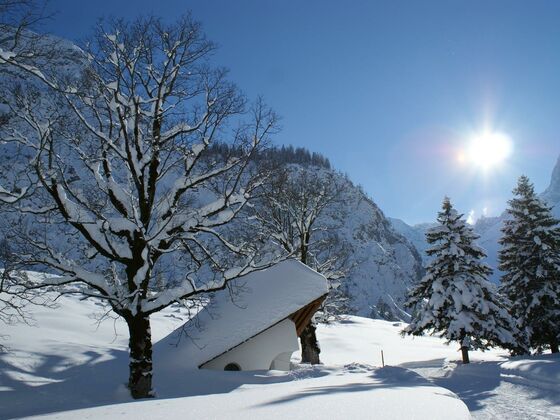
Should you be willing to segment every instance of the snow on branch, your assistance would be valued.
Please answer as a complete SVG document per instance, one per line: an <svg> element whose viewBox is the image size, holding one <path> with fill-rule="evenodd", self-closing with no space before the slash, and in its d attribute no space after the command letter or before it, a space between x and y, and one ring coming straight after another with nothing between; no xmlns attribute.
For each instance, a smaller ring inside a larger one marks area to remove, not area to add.
<svg viewBox="0 0 560 420"><path fill-rule="evenodd" d="M65 44L54 44L59 58L72 60L71 70L57 68L53 62L0 50L0 64L23 76L22 91L9 98L13 116L9 120L10 142L25 152L27 173L33 188L15 193L0 189L0 200L14 206L12 210L38 228L24 230L23 223L18 232L27 264L42 267L57 274L41 285L58 287L80 282L91 289L83 294L105 298L117 313L126 318L144 316L179 300L222 288L232 279L268 265L273 258L263 258L258 247L247 238L245 232L236 232L229 224L242 216L252 195L263 183L252 159L275 129L277 117L260 99L247 113L245 98L226 77L227 71L209 67L207 57L215 46L206 40L197 23L185 17L172 26L151 17L133 22L115 21L100 25L95 38L81 49ZM212 152L211 144L228 139L236 152L225 158Z"/></svg>

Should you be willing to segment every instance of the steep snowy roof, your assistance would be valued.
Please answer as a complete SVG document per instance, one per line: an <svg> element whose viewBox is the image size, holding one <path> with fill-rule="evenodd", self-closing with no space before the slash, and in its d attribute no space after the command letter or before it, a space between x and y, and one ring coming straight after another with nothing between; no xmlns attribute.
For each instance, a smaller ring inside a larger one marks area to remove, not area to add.
<svg viewBox="0 0 560 420"><path fill-rule="evenodd" d="M211 303L181 327L163 339L155 345L154 357L162 359L156 362L172 366L197 367L231 349L286 318L328 292L326 278L296 260L286 260L267 269L249 274L231 282L231 287L216 293ZM186 335L179 337L181 328Z"/></svg>

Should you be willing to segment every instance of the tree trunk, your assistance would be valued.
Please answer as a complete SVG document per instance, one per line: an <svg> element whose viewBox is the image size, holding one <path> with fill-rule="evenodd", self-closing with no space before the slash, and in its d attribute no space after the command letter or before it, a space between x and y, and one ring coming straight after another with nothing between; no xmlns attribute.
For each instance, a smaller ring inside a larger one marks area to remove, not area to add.
<svg viewBox="0 0 560 420"><path fill-rule="evenodd" d="M462 356L462 360L463 364L467 364L470 363L469 357L468 348L467 346L462 346L461 348Z"/></svg>
<svg viewBox="0 0 560 420"><path fill-rule="evenodd" d="M466 335L466 333L462 332L460 342L461 346L462 360L463 364L467 364L470 363L468 351L469 349L468 343L469 339Z"/></svg>
<svg viewBox="0 0 560 420"><path fill-rule="evenodd" d="M559 353L559 344L558 339L554 338L550 341L550 346L552 354L553 353Z"/></svg>
<svg viewBox="0 0 560 420"><path fill-rule="evenodd" d="M143 315L138 316L127 319L130 337L129 342L130 359L129 368L129 380L128 384L132 397L136 399L153 397L152 388L152 352L151 333L149 316Z"/></svg>
<svg viewBox="0 0 560 420"><path fill-rule="evenodd" d="M301 344L302 350L301 357L302 355L302 363L319 364L320 360L319 356L320 350L317 340L316 335L316 328L311 321L303 331L300 337Z"/></svg>

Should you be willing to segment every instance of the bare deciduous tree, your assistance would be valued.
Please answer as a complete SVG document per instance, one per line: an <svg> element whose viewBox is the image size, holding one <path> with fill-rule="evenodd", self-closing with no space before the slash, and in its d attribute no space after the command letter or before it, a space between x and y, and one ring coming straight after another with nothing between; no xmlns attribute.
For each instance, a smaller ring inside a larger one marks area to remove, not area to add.
<svg viewBox="0 0 560 420"><path fill-rule="evenodd" d="M54 307L54 303L46 298L41 294L29 287L31 282L26 272L18 269L16 265L17 258L12 253L9 245L6 240L1 240L0 246L0 323L10 325L21 322L28 324L33 324L35 320L29 312L29 306L36 305ZM6 351L8 347L0 343L0 351ZM0 339L8 338L0 333Z"/></svg>
<svg viewBox="0 0 560 420"><path fill-rule="evenodd" d="M30 283L27 273L18 269L15 257L11 251L9 243L5 239L1 239L0 247L0 322L9 325L19 322L30 324L35 322L29 311L29 305L54 306L52 302L45 298L42 294L28 288ZM45 3L34 0L0 0L0 47L7 52L13 52L17 50L23 55L27 55L40 36L28 30L33 28L48 17L44 12ZM0 185L0 206L14 203L23 198L29 190L19 188L7 189ZM9 123L9 119L5 112L0 107L0 129ZM5 77L4 68L0 66L0 77ZM0 344L0 351L7 351L7 346ZM4 140L0 138L0 145ZM0 100L0 104L5 101ZM0 338L5 338L1 334Z"/></svg>
<svg viewBox="0 0 560 420"><path fill-rule="evenodd" d="M1 130L7 146L25 150L31 157L24 178L10 180L15 185L30 183L34 190L11 206L19 219L9 234L23 263L57 274L41 284L62 287L71 283L81 283L83 295L105 300L128 324L130 356L129 388L134 399L152 395L152 352L150 316L175 302L226 287L229 280L264 266L258 255L259 237L231 234L228 223L239 216L260 180L251 173L251 158L275 127L276 117L260 100L250 110L251 121L246 122L246 102L235 86L227 81L225 69L211 69L207 59L215 46L205 38L198 23L187 16L168 26L155 18L140 19L131 23L116 21L100 25L92 42L77 52L79 65L61 69L44 60L34 64L32 54L19 55L18 50L0 52L0 65L22 72L33 83L11 90L10 121ZM227 158L209 153L209 145L225 140L243 152ZM166 280L162 288L162 273Z"/></svg>
<svg viewBox="0 0 560 420"><path fill-rule="evenodd" d="M275 170L275 174L262 188L261 204L254 207L255 215L265 230L288 254L297 258L303 263L323 274L327 279L331 280L331 292L325 303L324 309L331 309L335 302L342 302L344 298L338 290L336 281L345 275L346 269L348 248L337 234L345 216L339 213L343 199L344 185L331 171L313 167L289 167ZM310 322L300 336L302 351L302 363L320 364L319 352L314 323Z"/></svg>
<svg viewBox="0 0 560 420"><path fill-rule="evenodd" d="M0 0L0 45L2 50L6 53L17 53L21 62L31 56L35 57L51 55L51 51L38 48L38 44L43 37L41 34L32 31L40 27L42 23L51 17L46 10L48 0Z"/></svg>

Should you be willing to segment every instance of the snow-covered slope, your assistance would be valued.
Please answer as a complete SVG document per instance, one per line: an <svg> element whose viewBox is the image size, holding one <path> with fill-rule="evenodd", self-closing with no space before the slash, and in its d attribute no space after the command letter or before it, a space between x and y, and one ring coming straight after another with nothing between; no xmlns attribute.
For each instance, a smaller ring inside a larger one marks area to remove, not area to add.
<svg viewBox="0 0 560 420"><path fill-rule="evenodd" d="M142 419L186 417L203 419L218 418L254 419L261 418L371 418L466 419L469 415L465 405L450 392L432 384L411 371L396 367L379 368L379 343L383 343L390 365L397 365L396 355L401 354L405 361L416 360L410 344L424 340L403 339L397 334L400 326L383 321L370 321L360 318L350 318L343 324L320 329L319 336L322 345L325 365L314 368L302 365L291 372L223 372L186 369L180 366L163 366L156 361L154 375L157 398L150 401L132 402L124 385L127 373L126 328L121 321L108 320L98 325L91 314L101 315L105 309L91 301L80 301L75 295L59 298L58 309L32 308L36 321L36 327L20 324L6 328L12 352L0 355L0 418L48 414L52 418L129 418ZM181 323L186 314L177 307L152 317L152 328L155 341L167 334ZM438 349L449 353L439 340L428 338L419 354L420 358L433 358Z"/></svg>
<svg viewBox="0 0 560 420"><path fill-rule="evenodd" d="M350 307L353 314L374 318L397 319L406 319L407 315L402 310L408 288L420 279L422 272L422 263L421 258L414 246L392 228L390 223L376 204L358 187L350 183L347 188L347 199L340 210L346 217L340 235L350 246L351 250L348 264L351 268L343 285L350 299Z"/></svg>
<svg viewBox="0 0 560 420"><path fill-rule="evenodd" d="M436 225L435 223L422 223L411 226L399 219L388 217L394 230L410 241L418 251L424 263L427 261L427 256L425 251L428 247L425 236L428 229Z"/></svg>
<svg viewBox="0 0 560 420"><path fill-rule="evenodd" d="M157 396L154 400L132 402L125 386L128 364L126 327L121 320L107 320L98 325L96 318L106 313L106 308L90 300L80 300L75 296L65 296L58 299L58 309L30 308L36 320L35 326L19 324L2 328L11 351L0 355L0 419L36 415L62 419L143 419L187 417L201 419L320 418L339 419L468 419L470 410L473 418L514 419L560 419L560 402L556 389L560 376L560 358L550 354L524 359L507 359L502 351L471 352L471 366L457 365L459 354L455 344L445 345L442 340L431 337L400 337L399 332L406 324L350 316L343 320L317 329L323 364L314 368L302 365L289 372L224 372L155 365L154 377ZM183 308L173 307L151 317L154 341L160 340L184 322L187 316ZM381 350L387 367L382 368Z"/></svg>
<svg viewBox="0 0 560 420"><path fill-rule="evenodd" d="M507 213L502 213L499 217L484 218L478 219L474 226L475 232L481 236L477 243L486 251L487 255L485 262L494 270L490 280L497 284L500 282L501 273L498 269L498 254L500 247L498 242L502 235L501 228L503 222L507 216Z"/></svg>

